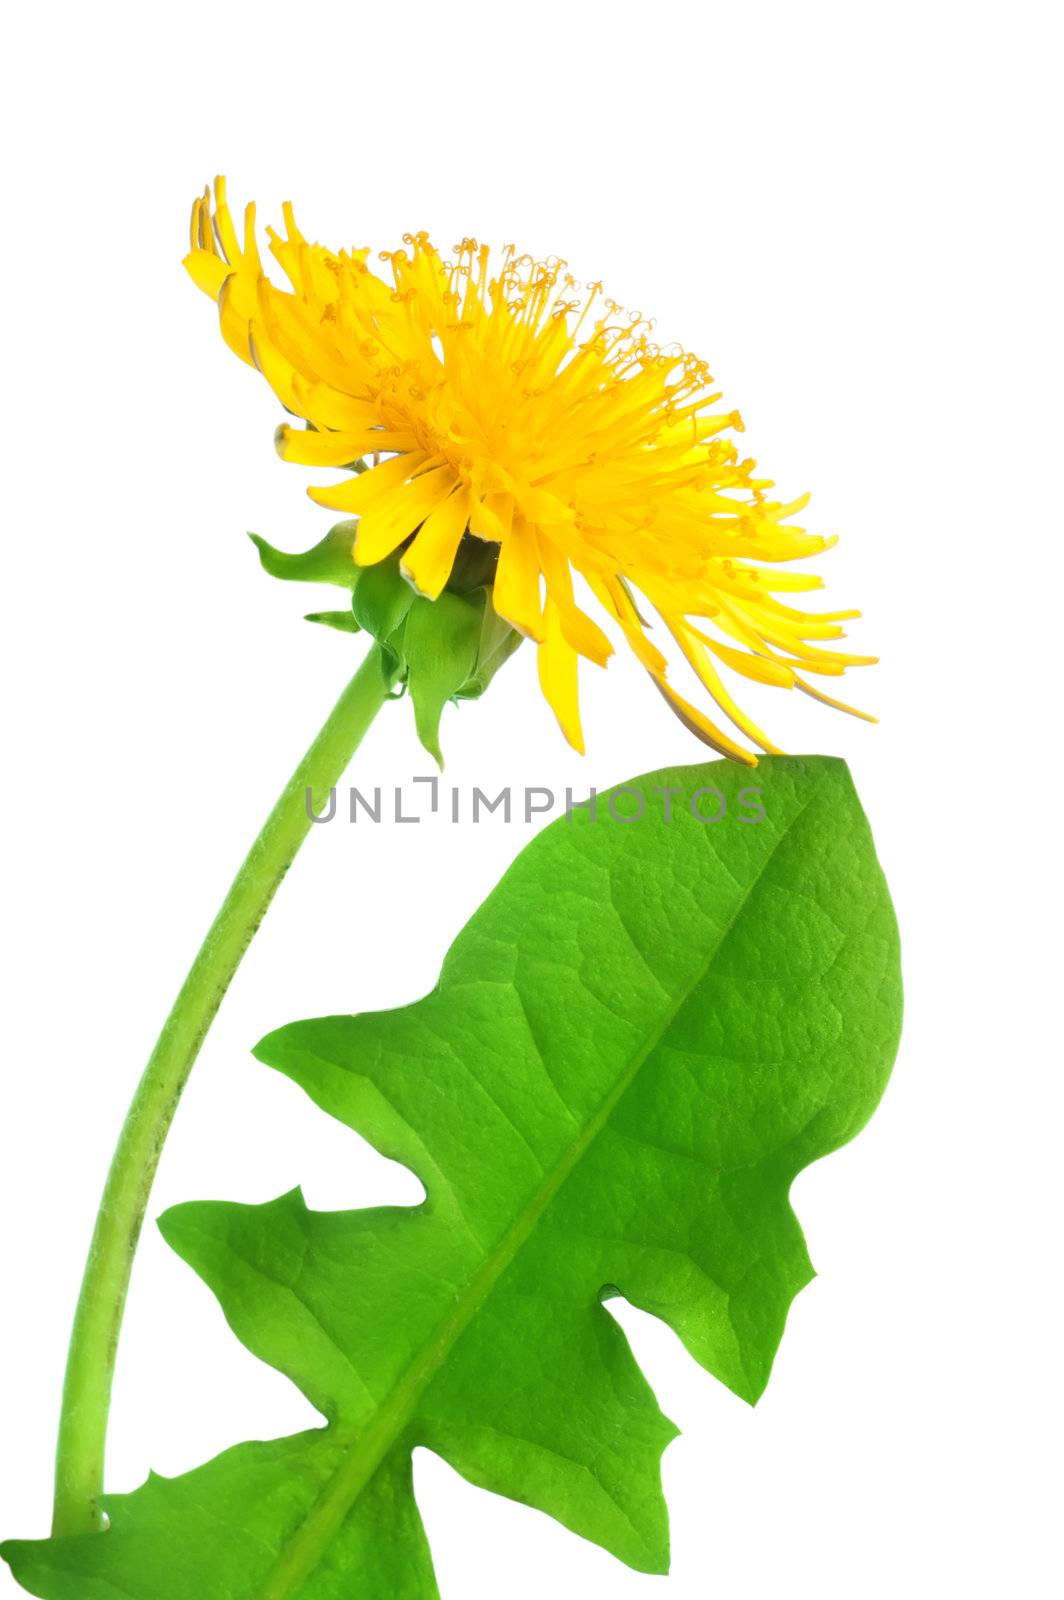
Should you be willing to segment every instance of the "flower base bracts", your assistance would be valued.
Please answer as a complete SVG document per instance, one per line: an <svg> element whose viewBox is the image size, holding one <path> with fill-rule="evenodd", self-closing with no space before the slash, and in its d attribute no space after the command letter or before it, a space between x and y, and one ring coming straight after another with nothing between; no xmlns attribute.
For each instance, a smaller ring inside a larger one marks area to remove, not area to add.
<svg viewBox="0 0 1064 1600"><path fill-rule="evenodd" d="M306 619L351 632L366 631L379 642L392 687L410 692L418 738L442 768L438 725L447 702L479 698L501 666L521 643L522 636L494 610L490 598L492 548L467 535L471 548L456 565L450 586L433 601L418 593L402 574L400 552L371 567L356 566L351 553L358 524L347 521L337 524L317 546L302 554L281 553L257 535L252 535L264 569L273 576L293 581L334 584L351 592L349 609L308 614Z"/></svg>

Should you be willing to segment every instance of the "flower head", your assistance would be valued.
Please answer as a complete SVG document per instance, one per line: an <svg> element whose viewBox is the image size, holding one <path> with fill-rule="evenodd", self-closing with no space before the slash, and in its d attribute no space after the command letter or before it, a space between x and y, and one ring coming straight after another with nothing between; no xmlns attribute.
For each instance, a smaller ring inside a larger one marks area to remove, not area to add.
<svg viewBox="0 0 1064 1600"><path fill-rule="evenodd" d="M674 346L659 348L645 319L623 312L595 283L581 291L561 260L536 261L507 247L498 258L470 238L445 257L419 232L372 265L368 248L334 251L306 242L286 204L284 237L269 230L270 249L292 285L280 289L265 275L249 205L240 242L220 181L193 206L188 272L218 304L223 338L241 358L261 371L286 409L308 426L279 428L276 445L284 459L312 466L352 468L349 480L308 491L318 503L358 517L352 557L362 567L401 552L402 572L422 594L435 599L446 586L464 542L483 541L497 554L492 593L495 611L538 645L540 684L571 745L583 749L577 690L578 657L604 665L614 646L580 603L572 580L577 573L685 723L715 750L751 764L757 758L668 682L666 658L648 636L644 610L655 612L718 707L756 747L776 749L731 697L719 668L763 683L798 689L847 711L801 675L832 677L871 659L824 648L858 612L804 613L777 597L820 587L820 578L778 568L835 542L806 532L789 521L806 500L781 504L736 448L739 414L721 410L706 363Z"/></svg>

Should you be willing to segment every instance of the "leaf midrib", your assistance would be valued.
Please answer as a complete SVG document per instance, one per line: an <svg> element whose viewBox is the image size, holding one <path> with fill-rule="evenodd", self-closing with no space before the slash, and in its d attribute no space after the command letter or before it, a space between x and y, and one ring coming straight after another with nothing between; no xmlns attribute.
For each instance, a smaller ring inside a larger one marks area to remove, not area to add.
<svg viewBox="0 0 1064 1600"><path fill-rule="evenodd" d="M255 1600L292 1600L302 1582L317 1566L348 1513L406 1427L420 1399L458 1341L555 1197L609 1120L617 1106L690 999L699 990L779 850L817 796L824 780L820 778L773 844L698 971L684 987L639 1049L635 1051L614 1085L530 1201L472 1277L448 1317L441 1322L358 1439L307 1516L293 1534Z"/></svg>

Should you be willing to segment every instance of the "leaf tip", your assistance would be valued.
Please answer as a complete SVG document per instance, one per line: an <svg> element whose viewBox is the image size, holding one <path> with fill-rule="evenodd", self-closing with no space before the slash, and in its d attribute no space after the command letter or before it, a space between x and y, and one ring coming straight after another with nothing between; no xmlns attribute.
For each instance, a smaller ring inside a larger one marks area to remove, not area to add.
<svg viewBox="0 0 1064 1600"><path fill-rule="evenodd" d="M251 1053L254 1058L266 1066L273 1067L277 1065L280 1052L280 1045L285 1032L284 1028L272 1030L261 1038L252 1048Z"/></svg>
<svg viewBox="0 0 1064 1600"><path fill-rule="evenodd" d="M168 1208L156 1218L156 1225L163 1239L176 1254L191 1265L195 1265L192 1259L195 1241L202 1238L205 1232L204 1223L219 1207L219 1203L210 1201L189 1201L176 1204Z"/></svg>
<svg viewBox="0 0 1064 1600"><path fill-rule="evenodd" d="M187 1209L186 1205L178 1204L168 1208L156 1218L156 1226L164 1241L180 1255L181 1253L180 1242L183 1236L182 1221L182 1213Z"/></svg>

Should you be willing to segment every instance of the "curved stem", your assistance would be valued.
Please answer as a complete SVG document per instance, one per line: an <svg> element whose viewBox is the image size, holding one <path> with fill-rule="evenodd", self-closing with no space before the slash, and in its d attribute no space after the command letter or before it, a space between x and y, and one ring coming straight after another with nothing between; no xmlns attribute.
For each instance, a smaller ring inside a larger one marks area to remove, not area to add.
<svg viewBox="0 0 1064 1600"><path fill-rule="evenodd" d="M308 791L317 814L388 694L389 682L379 648L375 644L340 698L283 791L247 855L189 971L142 1076L120 1134L100 1204L73 1323L61 1409L57 1449L53 1533L61 1535L90 1532L103 1526L98 1497L102 1491L105 1441L117 1347L132 1263L161 1151L189 1073L232 978L275 893L311 826Z"/></svg>

